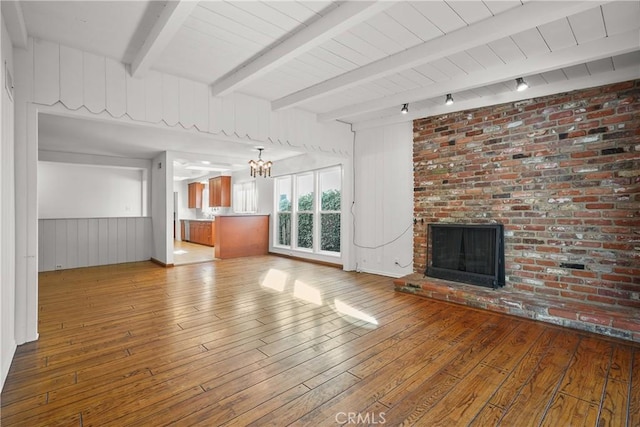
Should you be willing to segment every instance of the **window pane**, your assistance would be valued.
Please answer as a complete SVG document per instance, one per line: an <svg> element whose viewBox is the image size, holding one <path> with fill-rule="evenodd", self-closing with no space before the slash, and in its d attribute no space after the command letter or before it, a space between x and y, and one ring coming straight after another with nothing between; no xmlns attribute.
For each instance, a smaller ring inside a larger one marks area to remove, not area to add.
<svg viewBox="0 0 640 427"><path fill-rule="evenodd" d="M321 214L321 250L335 252L340 252L340 219L341 215L338 213L330 213L326 214Z"/></svg>
<svg viewBox="0 0 640 427"><path fill-rule="evenodd" d="M281 245L290 246L291 244L291 213L277 213L278 222L277 239L277 244Z"/></svg>
<svg viewBox="0 0 640 427"><path fill-rule="evenodd" d="M298 222L297 226L298 234L298 241L297 246L301 248L306 248L311 249L313 246L313 213L299 213L298 216Z"/></svg>
<svg viewBox="0 0 640 427"><path fill-rule="evenodd" d="M335 168L328 171L319 172L319 182L321 198L321 211L339 211L341 208L341 172L339 168Z"/></svg>
<svg viewBox="0 0 640 427"><path fill-rule="evenodd" d="M280 178L277 179L276 191L277 199L277 210L281 212L284 211L291 211L292 204L291 203L291 176Z"/></svg>
<svg viewBox="0 0 640 427"><path fill-rule="evenodd" d="M297 193L298 211L313 211L313 199L314 195L313 186L313 174L308 174L306 175L302 175L297 177Z"/></svg>

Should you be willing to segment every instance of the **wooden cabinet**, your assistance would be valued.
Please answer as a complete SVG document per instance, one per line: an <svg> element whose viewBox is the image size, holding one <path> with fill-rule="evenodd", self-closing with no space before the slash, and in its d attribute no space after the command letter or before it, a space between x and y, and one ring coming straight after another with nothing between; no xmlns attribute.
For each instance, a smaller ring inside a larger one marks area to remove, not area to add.
<svg viewBox="0 0 640 427"><path fill-rule="evenodd" d="M202 199L204 184L198 182L188 184L188 208L195 208L202 209Z"/></svg>
<svg viewBox="0 0 640 427"><path fill-rule="evenodd" d="M209 207L231 207L231 176L220 176L209 179Z"/></svg>
<svg viewBox="0 0 640 427"><path fill-rule="evenodd" d="M189 221L189 236L188 241L194 243L210 246L214 246L215 240L215 221L195 221L191 220L193 221Z"/></svg>

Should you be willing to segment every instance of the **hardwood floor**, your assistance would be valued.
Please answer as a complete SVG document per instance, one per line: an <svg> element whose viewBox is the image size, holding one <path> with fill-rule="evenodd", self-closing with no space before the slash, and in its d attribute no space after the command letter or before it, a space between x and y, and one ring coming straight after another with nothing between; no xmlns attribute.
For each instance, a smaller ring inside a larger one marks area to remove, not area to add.
<svg viewBox="0 0 640 427"><path fill-rule="evenodd" d="M18 348L2 396L1 426L158 426L162 425L295 426L356 425L501 426L640 426L640 346L540 323L394 292L391 279L278 257L264 256L186 265L166 270L148 262L49 272L40 274L40 340Z"/></svg>
<svg viewBox="0 0 640 427"><path fill-rule="evenodd" d="M182 265L196 263L206 262L214 260L214 248L209 246L187 242L178 240L174 240L174 265Z"/></svg>

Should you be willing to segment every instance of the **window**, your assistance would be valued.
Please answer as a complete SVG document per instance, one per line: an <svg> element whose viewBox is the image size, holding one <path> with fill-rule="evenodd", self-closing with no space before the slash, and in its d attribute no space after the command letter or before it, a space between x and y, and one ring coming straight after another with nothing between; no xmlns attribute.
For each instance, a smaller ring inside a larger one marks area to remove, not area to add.
<svg viewBox="0 0 640 427"><path fill-rule="evenodd" d="M302 250L315 253L340 254L341 196L341 184L342 174L340 166L321 170L276 178L275 193L276 212L275 235L275 246Z"/></svg>
<svg viewBox="0 0 640 427"><path fill-rule="evenodd" d="M340 252L340 227L341 217L340 213L341 207L341 174L339 169L330 169L332 170L321 171L318 173L320 198L320 249L323 251L336 252Z"/></svg>
<svg viewBox="0 0 640 427"><path fill-rule="evenodd" d="M239 213L254 213L257 211L257 207L256 186L255 181L247 181L249 182L238 183L233 185L233 194L234 200L233 202L234 212Z"/></svg>
<svg viewBox="0 0 640 427"><path fill-rule="evenodd" d="M292 180L290 176L277 178L276 183L276 211L277 235L275 240L276 244L289 247L291 244L291 214L292 210L291 185Z"/></svg>
<svg viewBox="0 0 640 427"><path fill-rule="evenodd" d="M296 212L297 238L297 248L313 249L313 230L314 208L314 174L296 175L296 192L297 208Z"/></svg>

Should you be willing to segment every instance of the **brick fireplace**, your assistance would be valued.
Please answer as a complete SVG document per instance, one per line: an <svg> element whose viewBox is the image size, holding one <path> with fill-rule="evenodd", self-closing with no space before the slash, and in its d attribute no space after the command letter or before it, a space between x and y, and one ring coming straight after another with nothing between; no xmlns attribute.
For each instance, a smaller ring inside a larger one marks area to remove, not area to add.
<svg viewBox="0 0 640 427"><path fill-rule="evenodd" d="M415 120L413 124L414 200L414 274L395 280L397 290L507 313L640 342L640 79L595 88ZM427 258L427 227L428 223L504 224L506 287L495 290L424 277Z"/></svg>

